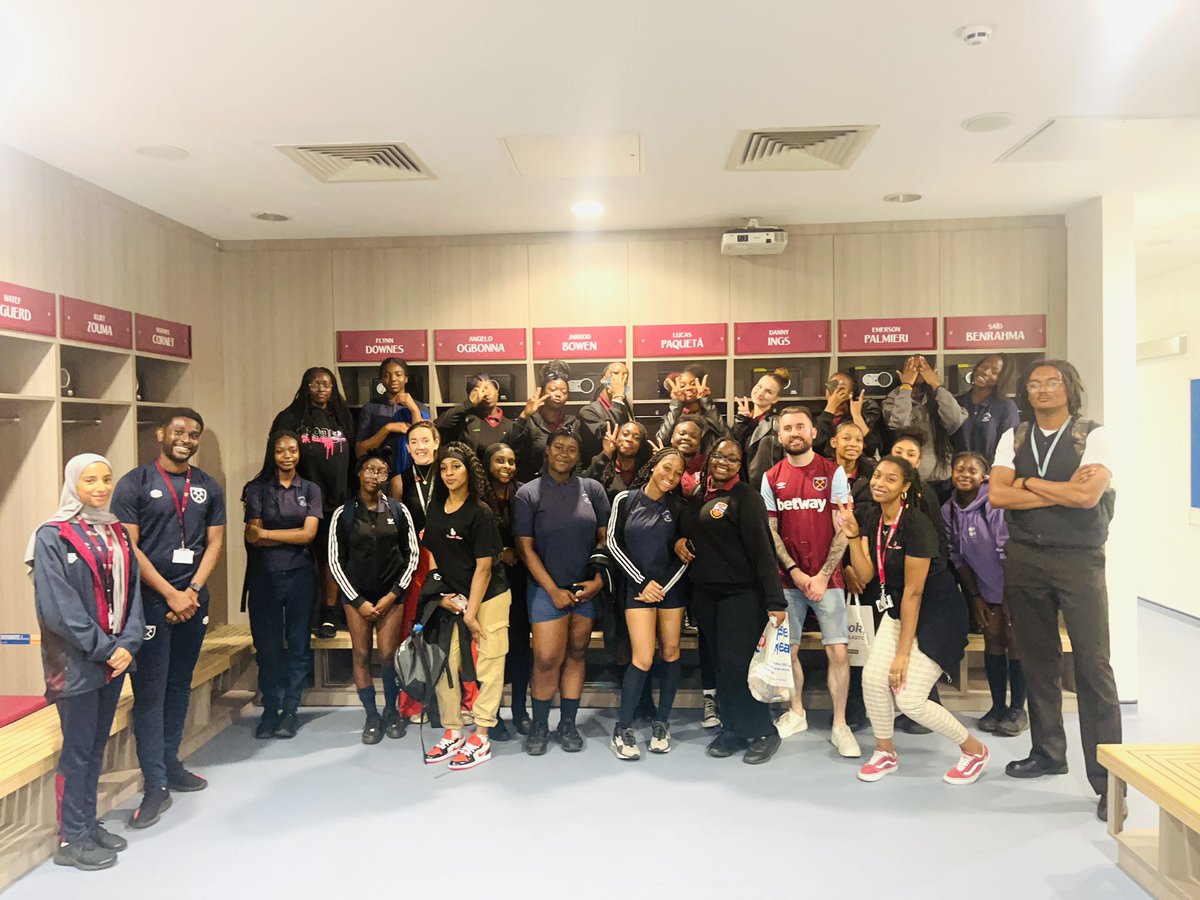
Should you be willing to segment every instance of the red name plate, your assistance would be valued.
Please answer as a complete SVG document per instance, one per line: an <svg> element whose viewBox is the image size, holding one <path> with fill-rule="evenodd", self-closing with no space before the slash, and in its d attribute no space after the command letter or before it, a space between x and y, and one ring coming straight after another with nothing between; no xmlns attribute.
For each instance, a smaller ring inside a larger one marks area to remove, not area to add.
<svg viewBox="0 0 1200 900"><path fill-rule="evenodd" d="M187 359L192 357L191 338L191 328L188 324L179 323L139 314L134 315L135 330L135 346L138 351L155 353Z"/></svg>
<svg viewBox="0 0 1200 900"><path fill-rule="evenodd" d="M727 343L727 326L724 322L703 324L671 325L634 325L634 356L642 358L712 356L725 354Z"/></svg>
<svg viewBox="0 0 1200 900"><path fill-rule="evenodd" d="M935 328L935 318L907 318L839 320L839 352L852 351L921 351L936 349Z"/></svg>
<svg viewBox="0 0 1200 900"><path fill-rule="evenodd" d="M473 360L524 360L526 353L526 333L524 328L481 329L435 329L435 358L440 361Z"/></svg>
<svg viewBox="0 0 1200 900"><path fill-rule="evenodd" d="M60 300L60 311L62 323L62 338L128 349L132 348L132 312L63 296Z"/></svg>
<svg viewBox="0 0 1200 900"><path fill-rule="evenodd" d="M391 356L401 357L406 361L424 361L428 359L428 339L426 330L386 330L382 331L337 331L338 349L337 356L338 362L379 362Z"/></svg>
<svg viewBox="0 0 1200 900"><path fill-rule="evenodd" d="M53 294L0 281L0 329L10 330L49 336L55 336L56 326Z"/></svg>
<svg viewBox="0 0 1200 900"><path fill-rule="evenodd" d="M533 328L534 359L606 359L619 358L625 356L625 326L612 326L557 328Z"/></svg>
<svg viewBox="0 0 1200 900"><path fill-rule="evenodd" d="M742 355L754 354L811 353L830 352L830 320L809 320L805 321L789 321L736 323L735 328L735 354Z"/></svg>
<svg viewBox="0 0 1200 900"><path fill-rule="evenodd" d="M1046 317L1042 315L1003 315L989 316L947 317L944 322L944 347L950 350L1021 348L1041 348L1046 346Z"/></svg>

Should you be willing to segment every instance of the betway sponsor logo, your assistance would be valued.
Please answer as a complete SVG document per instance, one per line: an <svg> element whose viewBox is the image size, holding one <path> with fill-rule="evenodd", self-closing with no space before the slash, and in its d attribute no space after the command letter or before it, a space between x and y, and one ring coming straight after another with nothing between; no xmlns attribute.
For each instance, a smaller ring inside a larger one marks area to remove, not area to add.
<svg viewBox="0 0 1200 900"><path fill-rule="evenodd" d="M792 499L783 499L777 500L777 507L780 511L787 510L814 510L820 512L824 511L827 505L827 500L815 498L809 499L794 498Z"/></svg>

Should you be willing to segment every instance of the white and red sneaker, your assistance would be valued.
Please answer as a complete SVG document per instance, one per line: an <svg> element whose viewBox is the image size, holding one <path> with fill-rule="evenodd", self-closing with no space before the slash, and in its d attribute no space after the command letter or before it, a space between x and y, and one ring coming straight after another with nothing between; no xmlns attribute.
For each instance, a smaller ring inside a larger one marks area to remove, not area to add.
<svg viewBox="0 0 1200 900"><path fill-rule="evenodd" d="M984 745L982 753L978 755L963 753L956 765L944 775L943 780L949 784L972 784L980 778L989 760L990 756L988 749Z"/></svg>
<svg viewBox="0 0 1200 900"><path fill-rule="evenodd" d="M442 738L425 753L425 764L436 764L452 758L465 743L465 739L460 735L456 737L447 729Z"/></svg>
<svg viewBox="0 0 1200 900"><path fill-rule="evenodd" d="M466 770L488 761L491 757L491 741L485 738L481 738L478 734L473 734L468 740L463 743L457 753L449 762L449 769L456 771Z"/></svg>
<svg viewBox="0 0 1200 900"><path fill-rule="evenodd" d="M895 771L898 767L898 759L897 754L876 750L868 762L861 767L857 776L863 782L874 782Z"/></svg>

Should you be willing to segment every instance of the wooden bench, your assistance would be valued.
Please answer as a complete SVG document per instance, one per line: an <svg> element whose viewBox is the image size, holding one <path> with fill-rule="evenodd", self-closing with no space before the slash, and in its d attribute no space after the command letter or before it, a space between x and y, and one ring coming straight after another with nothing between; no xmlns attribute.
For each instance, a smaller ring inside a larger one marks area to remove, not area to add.
<svg viewBox="0 0 1200 900"><path fill-rule="evenodd" d="M51 855L57 844L55 771L62 742L57 711L51 705L0 729L0 890ZM185 758L233 722L255 697L253 684L242 679L253 676L251 640L248 627L227 625L210 627L192 679L192 692L180 756ZM127 678L117 709L106 750L98 797L98 812L102 816L139 790L141 777L132 730L132 688Z"/></svg>
<svg viewBox="0 0 1200 900"><path fill-rule="evenodd" d="M1108 830L1118 843L1118 865L1151 895L1162 898L1200 898L1200 744L1123 745L1107 744L1098 747L1098 759L1109 771L1108 804ZM1147 796L1160 808L1158 829L1123 830L1126 785Z"/></svg>
<svg viewBox="0 0 1200 900"><path fill-rule="evenodd" d="M990 692L983 667L984 640L981 634L971 633L966 651L952 685L941 684L940 694L943 705L955 711L975 711L990 707ZM313 639L311 645L314 652L314 686L305 694L305 705L355 705L357 701L353 686L333 672L330 651L350 651L351 638L343 631L331 639ZM610 708L619 701L618 692L610 686L589 685L585 686L582 706ZM823 679L817 678L805 683L805 705L811 708L829 709L830 701ZM1076 710L1073 669L1068 659L1064 660L1064 711ZM823 651L819 631L805 631L802 636L801 651L818 663L820 657L810 657ZM703 702L701 691L684 686L678 693L676 705L681 708L699 708ZM681 639L681 649L686 652L698 650L698 637L694 629L685 629ZM604 650L603 634L597 631L592 634L589 650L597 652ZM1064 654L1069 655L1072 649L1065 628L1061 633Z"/></svg>

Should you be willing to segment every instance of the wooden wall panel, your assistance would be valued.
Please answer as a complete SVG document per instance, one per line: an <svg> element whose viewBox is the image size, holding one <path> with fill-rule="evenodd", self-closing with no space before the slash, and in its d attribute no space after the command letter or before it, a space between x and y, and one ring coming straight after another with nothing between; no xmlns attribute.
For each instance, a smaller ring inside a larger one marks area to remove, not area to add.
<svg viewBox="0 0 1200 900"><path fill-rule="evenodd" d="M522 326L527 324L529 309L529 269L527 248L523 245L429 247L427 251L430 282L430 303L432 308L434 328L452 328Z"/></svg>
<svg viewBox="0 0 1200 900"><path fill-rule="evenodd" d="M902 233L835 235L834 240L834 305L837 318L852 318L937 315L939 304L939 235L931 232Z"/></svg>
<svg viewBox="0 0 1200 900"><path fill-rule="evenodd" d="M628 320L629 298L629 263L626 242L603 242L565 241L560 243L531 245L528 249L529 271L529 325L534 326L566 326L584 324L623 324ZM580 319L580 310L587 310L587 317Z"/></svg>
<svg viewBox="0 0 1200 900"><path fill-rule="evenodd" d="M948 232L940 234L940 276L941 312L942 316L983 315L1001 310L1026 314L1045 314L1051 306L1052 292L1057 285L1054 276L1057 264L1053 235L1045 229L1013 229L1007 230Z"/></svg>
<svg viewBox="0 0 1200 900"><path fill-rule="evenodd" d="M429 261L427 251L415 248L391 248L387 249L350 249L333 251L331 255L334 330L431 328L433 321L430 296Z"/></svg>
<svg viewBox="0 0 1200 900"><path fill-rule="evenodd" d="M832 318L834 290L833 235L790 237L786 251L778 256L729 257L731 313L733 321L765 321Z"/></svg>
<svg viewBox="0 0 1200 900"><path fill-rule="evenodd" d="M718 241L651 240L628 243L629 277L629 320L631 324L723 322L729 320L729 258L720 254Z"/></svg>

